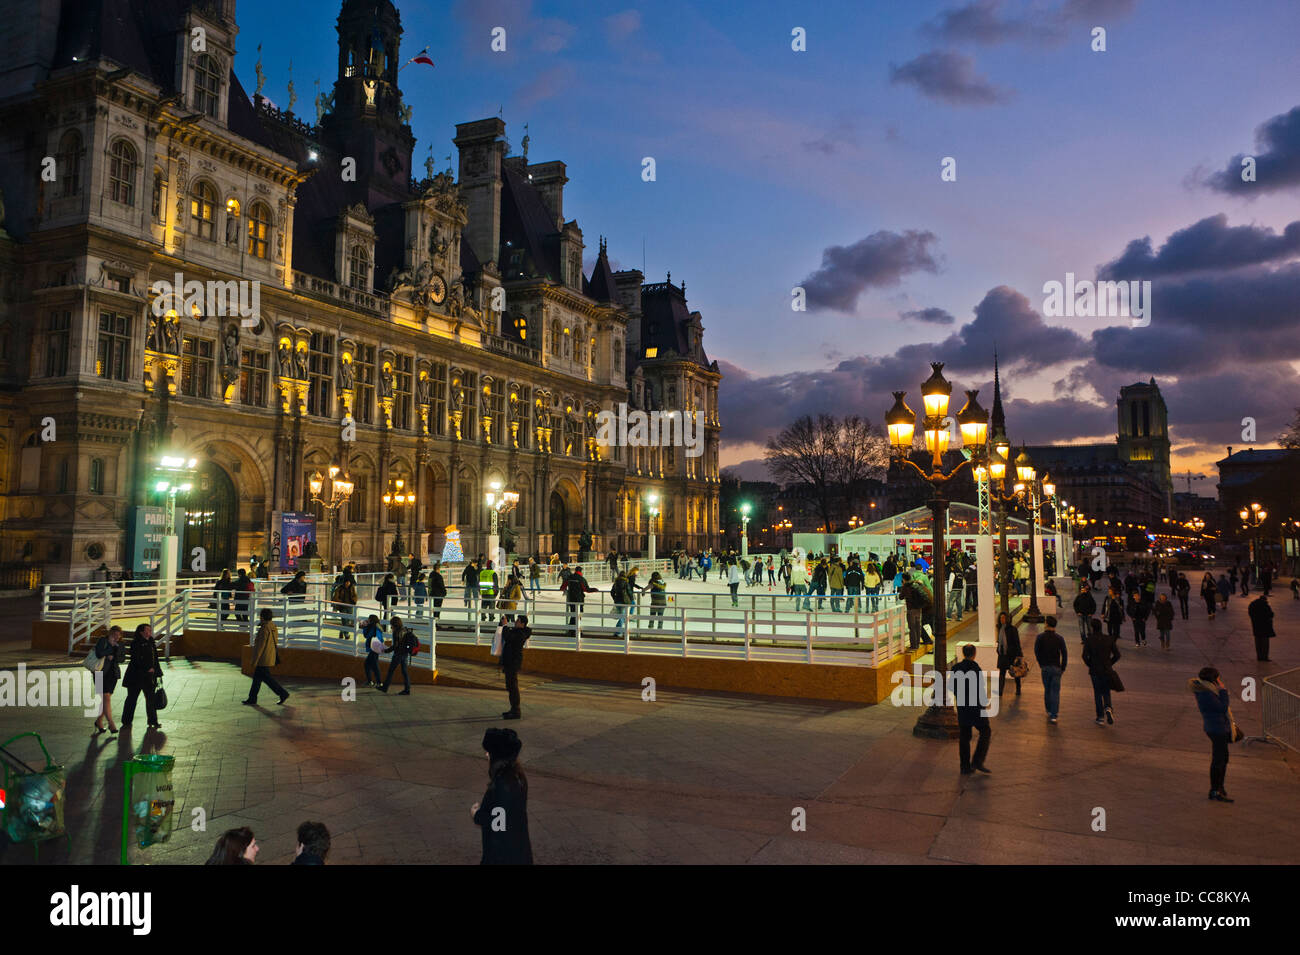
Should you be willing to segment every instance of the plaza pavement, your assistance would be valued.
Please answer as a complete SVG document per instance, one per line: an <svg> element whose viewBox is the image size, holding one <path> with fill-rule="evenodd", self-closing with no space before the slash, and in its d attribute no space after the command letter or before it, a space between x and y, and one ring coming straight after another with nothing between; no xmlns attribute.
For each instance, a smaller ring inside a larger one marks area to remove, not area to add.
<svg viewBox="0 0 1300 955"><path fill-rule="evenodd" d="M154 863L201 863L221 830L248 824L262 847L259 863L289 862L299 821L323 820L333 833L332 863L477 863L480 836L469 815L487 780L480 738L488 726L510 725L520 733L530 786L529 826L538 863L1295 863L1300 860L1300 784L1297 755L1260 741L1232 746L1228 777L1233 806L1207 801L1209 748L1187 679L1208 662L1221 668L1227 686L1300 665L1300 606L1283 586L1274 590L1278 633L1271 664L1255 664L1245 599L1235 597L1213 623L1193 600L1191 621L1176 620L1172 650L1134 649L1127 625L1118 668L1129 690L1116 696L1116 726L1097 727L1072 615L1061 624L1072 657L1063 684L1060 724L1046 724L1037 668L994 719L989 777L960 777L955 743L914 738L915 707L841 705L659 689L655 702L642 701L642 688L524 676L523 720L505 725L497 716L507 705L499 681L493 669L448 661L451 674L471 686L416 687L408 698L359 688L355 703L326 681L285 680L293 695L283 708L265 691L259 708L241 706L249 681L230 663L177 659L165 678L171 704L160 716L164 731L145 733L142 711L131 736L90 738L90 721L76 709L0 709L0 739L34 728L69 771L68 823L74 842L46 844L40 863L110 863L118 858L123 760L141 747L176 755L177 832L146 856ZM1248 735L1260 732L1260 706L1234 696L1234 712ZM30 863L30 847L0 849L5 864ZM192 809L206 810L207 832L191 832ZM1106 809L1106 832L1092 831L1095 807ZM794 809L806 810L807 831L792 831ZM0 651L7 667L16 653L12 642ZM978 661L992 667L992 650L981 649ZM119 688L114 705L119 718L126 694ZM1032 627L1022 626L1022 642L1032 645Z"/></svg>

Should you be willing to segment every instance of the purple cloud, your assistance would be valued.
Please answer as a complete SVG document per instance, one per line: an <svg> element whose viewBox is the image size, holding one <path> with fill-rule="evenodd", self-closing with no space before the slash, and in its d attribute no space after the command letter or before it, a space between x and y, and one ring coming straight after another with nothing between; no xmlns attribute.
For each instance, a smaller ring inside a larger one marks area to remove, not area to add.
<svg viewBox="0 0 1300 955"><path fill-rule="evenodd" d="M891 84L913 84L924 96L954 105L984 106L1006 101L1011 95L1010 91L1000 89L975 72L974 61L966 55L949 51L932 51L921 55L901 66L890 65Z"/></svg>

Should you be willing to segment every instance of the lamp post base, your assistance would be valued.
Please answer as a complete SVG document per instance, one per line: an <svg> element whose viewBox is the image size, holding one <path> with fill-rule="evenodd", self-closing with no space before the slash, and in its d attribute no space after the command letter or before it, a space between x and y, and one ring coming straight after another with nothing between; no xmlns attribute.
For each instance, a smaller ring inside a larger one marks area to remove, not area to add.
<svg viewBox="0 0 1300 955"><path fill-rule="evenodd" d="M1036 594L1031 597L1030 605L1022 619L1023 622L1040 623L1045 619L1038 606L1036 600Z"/></svg>
<svg viewBox="0 0 1300 955"><path fill-rule="evenodd" d="M921 714L913 728L913 736L932 739L959 739L959 728L956 711L953 706L931 705Z"/></svg>

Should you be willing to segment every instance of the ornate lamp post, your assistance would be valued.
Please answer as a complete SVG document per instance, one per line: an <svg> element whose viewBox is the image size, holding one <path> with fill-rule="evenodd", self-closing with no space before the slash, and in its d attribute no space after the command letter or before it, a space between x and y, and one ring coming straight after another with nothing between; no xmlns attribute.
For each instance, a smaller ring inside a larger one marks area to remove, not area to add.
<svg viewBox="0 0 1300 955"><path fill-rule="evenodd" d="M1023 619L1028 622L1041 623L1044 618L1037 603L1037 587L1040 570L1040 548L1038 542L1038 530L1040 522L1040 489L1036 471L1023 445L1022 450L1016 460L1017 482L1015 489L1018 495L1028 500L1029 532L1030 604Z"/></svg>
<svg viewBox="0 0 1300 955"><path fill-rule="evenodd" d="M751 507L748 502L744 502L740 506L742 522L741 557L748 557L748 544L747 529Z"/></svg>
<svg viewBox="0 0 1300 955"><path fill-rule="evenodd" d="M945 547L944 532L949 503L943 489L970 461L965 459L948 473L943 473L942 456L948 445L949 431L944 423L953 386L942 375L943 362L932 362L932 375L920 386L925 409L924 424L925 447L932 455L931 470L928 474L907 457L912 448L916 417L904 400L906 392L894 392L895 403L886 416L887 429L893 458L902 465L911 467L933 487L934 495L928 503L932 513L932 539L934 583L934 667L939 695L937 703L922 714L914 728L914 735L932 738L955 738L958 734L955 710L948 705L946 684L948 671L945 600ZM968 392L968 403L959 418L964 443L974 446L983 445L987 432L987 418L977 415L973 392Z"/></svg>
<svg viewBox="0 0 1300 955"><path fill-rule="evenodd" d="M319 471L314 471L309 479L310 500L322 506L325 510L332 529L336 510L349 500L354 490L354 483L349 478L346 471L334 464L328 467L328 492L326 492L327 481ZM334 554L335 546L338 542L331 539L331 554Z"/></svg>
<svg viewBox="0 0 1300 955"><path fill-rule="evenodd" d="M1017 495L1005 491L1010 446L1004 435L995 436L988 466L989 474L989 496L997 505L997 515L999 531L999 549L997 569L997 584L1000 600L1000 609L1010 620L1009 597L1010 586L1007 571L1007 505L1017 500Z"/></svg>
<svg viewBox="0 0 1300 955"><path fill-rule="evenodd" d="M499 540L499 520L501 516L507 513L517 505L519 498L519 493L511 491L502 491L502 484L498 481L494 481L489 484L490 489L485 496L487 506L490 512L490 532L488 546L488 559L494 562L499 566L503 561L498 560Z"/></svg>
<svg viewBox="0 0 1300 955"><path fill-rule="evenodd" d="M405 507L414 505L416 500L414 489L406 490L406 481L402 478L390 479L388 487L382 497L382 501L386 507L397 507L399 516L398 527L394 543L394 551L400 555L405 552L405 547L402 537L403 511Z"/></svg>
<svg viewBox="0 0 1300 955"><path fill-rule="evenodd" d="M648 548L649 560L653 571L653 565L656 559L656 537L657 521L660 512L659 505L659 496L656 491L651 491L646 496L648 520Z"/></svg>
<svg viewBox="0 0 1300 955"><path fill-rule="evenodd" d="M1258 530L1263 524L1267 517L1267 512L1259 503L1251 503L1248 508L1244 507L1238 513L1244 527L1251 531L1251 557L1250 562L1258 575L1259 548L1258 543Z"/></svg>

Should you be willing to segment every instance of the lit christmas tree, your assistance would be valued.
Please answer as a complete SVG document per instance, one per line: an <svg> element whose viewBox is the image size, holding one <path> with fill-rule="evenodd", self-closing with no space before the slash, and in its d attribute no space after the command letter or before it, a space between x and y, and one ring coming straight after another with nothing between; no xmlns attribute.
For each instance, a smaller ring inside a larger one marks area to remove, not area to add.
<svg viewBox="0 0 1300 955"><path fill-rule="evenodd" d="M445 528L445 541L441 559L445 563L456 563L463 562L465 558L460 545L460 533L456 525L450 525Z"/></svg>

